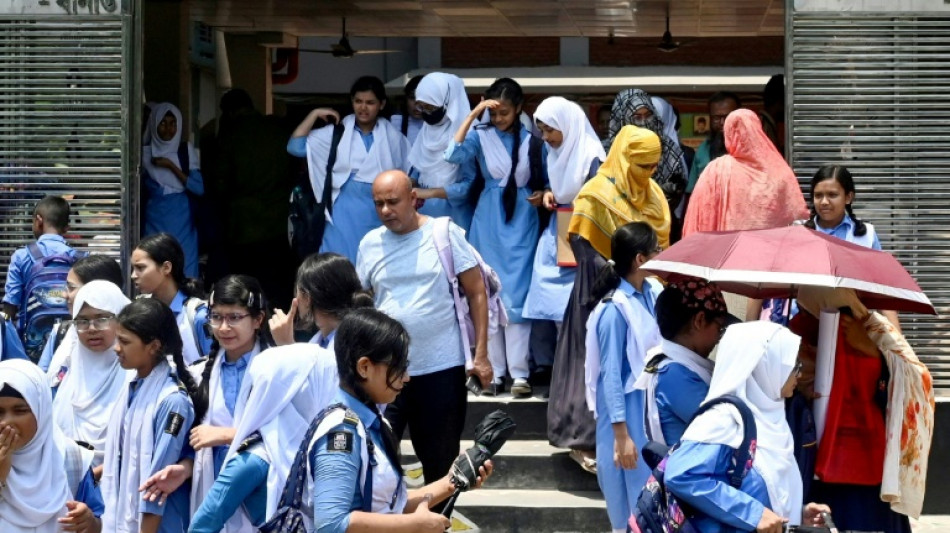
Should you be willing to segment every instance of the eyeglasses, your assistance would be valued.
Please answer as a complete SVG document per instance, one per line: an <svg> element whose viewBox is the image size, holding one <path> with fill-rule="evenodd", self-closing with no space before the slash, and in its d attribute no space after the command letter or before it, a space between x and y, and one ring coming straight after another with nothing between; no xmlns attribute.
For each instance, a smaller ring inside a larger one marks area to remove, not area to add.
<svg viewBox="0 0 950 533"><path fill-rule="evenodd" d="M101 331L107 329L115 318L114 314L107 316L102 316L90 319L84 318L78 318L73 321L77 331L83 332L89 330L91 326L95 330Z"/></svg>
<svg viewBox="0 0 950 533"><path fill-rule="evenodd" d="M226 322L229 327L235 327L244 319L250 316L250 313L231 313L223 315L216 313L211 313L207 319L212 328L219 328Z"/></svg>

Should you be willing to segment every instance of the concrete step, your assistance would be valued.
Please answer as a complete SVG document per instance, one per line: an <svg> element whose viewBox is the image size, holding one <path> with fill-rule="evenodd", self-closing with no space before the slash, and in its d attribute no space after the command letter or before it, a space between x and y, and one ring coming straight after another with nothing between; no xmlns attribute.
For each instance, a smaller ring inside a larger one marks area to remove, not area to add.
<svg viewBox="0 0 950 533"><path fill-rule="evenodd" d="M537 387L532 398L515 399L508 392L496 397L488 396L479 396L469 393L465 428L462 435L462 439L474 439L474 427L488 414L499 409L509 414L517 424L517 429L511 440L547 440L547 400L540 397L541 392L547 390Z"/></svg>
<svg viewBox="0 0 950 533"><path fill-rule="evenodd" d="M495 489L525 489L598 492L599 488L596 476L584 471L572 460L568 457L568 451L552 447L545 441L530 441L510 440L493 459L495 471L486 484L486 488ZM408 467L417 461L410 442L402 441L402 451L403 461ZM473 441L462 441L461 450L467 449L473 445Z"/></svg>
<svg viewBox="0 0 950 533"><path fill-rule="evenodd" d="M484 533L578 533L610 531L605 504L600 492L572 492L537 490L511 490L482 489L461 494L456 507Z"/></svg>

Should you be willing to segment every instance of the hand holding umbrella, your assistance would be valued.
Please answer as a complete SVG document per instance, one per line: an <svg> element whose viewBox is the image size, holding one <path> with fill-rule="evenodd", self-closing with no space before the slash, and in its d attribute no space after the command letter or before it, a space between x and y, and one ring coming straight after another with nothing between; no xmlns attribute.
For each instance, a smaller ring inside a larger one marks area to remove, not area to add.
<svg viewBox="0 0 950 533"><path fill-rule="evenodd" d="M479 470L490 459L495 455L515 431L516 425L512 418L502 411L496 410L485 417L475 428L475 441L473 446L461 454L456 460L451 470L451 479L456 489L448 501L443 511L443 516L450 517L457 499L460 493L475 487L479 476Z"/></svg>

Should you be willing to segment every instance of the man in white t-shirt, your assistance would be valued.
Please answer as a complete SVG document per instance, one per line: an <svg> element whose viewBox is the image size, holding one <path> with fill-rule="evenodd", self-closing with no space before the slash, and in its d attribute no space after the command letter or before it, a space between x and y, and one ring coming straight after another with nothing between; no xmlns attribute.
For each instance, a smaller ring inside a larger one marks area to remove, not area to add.
<svg viewBox="0 0 950 533"><path fill-rule="evenodd" d="M401 170L382 172L374 181L372 191L377 214L384 225L369 232L360 243L356 269L364 286L373 290L377 308L401 322L410 335L409 368L411 379L385 413L398 439L408 424L414 449L422 464L426 482L431 482L445 475L458 455L467 404L465 357L452 294L433 239L433 219L417 212L415 206L417 198L409 177ZM468 299L477 336L472 368L468 373L476 375L484 388L492 381L492 370L487 354L488 309L486 292L478 265L461 229L453 223L449 225L449 234L456 273Z"/></svg>

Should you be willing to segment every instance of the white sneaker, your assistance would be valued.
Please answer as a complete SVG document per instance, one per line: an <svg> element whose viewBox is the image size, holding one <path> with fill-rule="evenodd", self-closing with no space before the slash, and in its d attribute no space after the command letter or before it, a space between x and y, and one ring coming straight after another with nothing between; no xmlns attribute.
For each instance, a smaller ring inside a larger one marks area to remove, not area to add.
<svg viewBox="0 0 950 533"><path fill-rule="evenodd" d="M526 398L531 396L532 392L532 387L525 378L515 378L511 387L510 391L513 397L518 398Z"/></svg>

